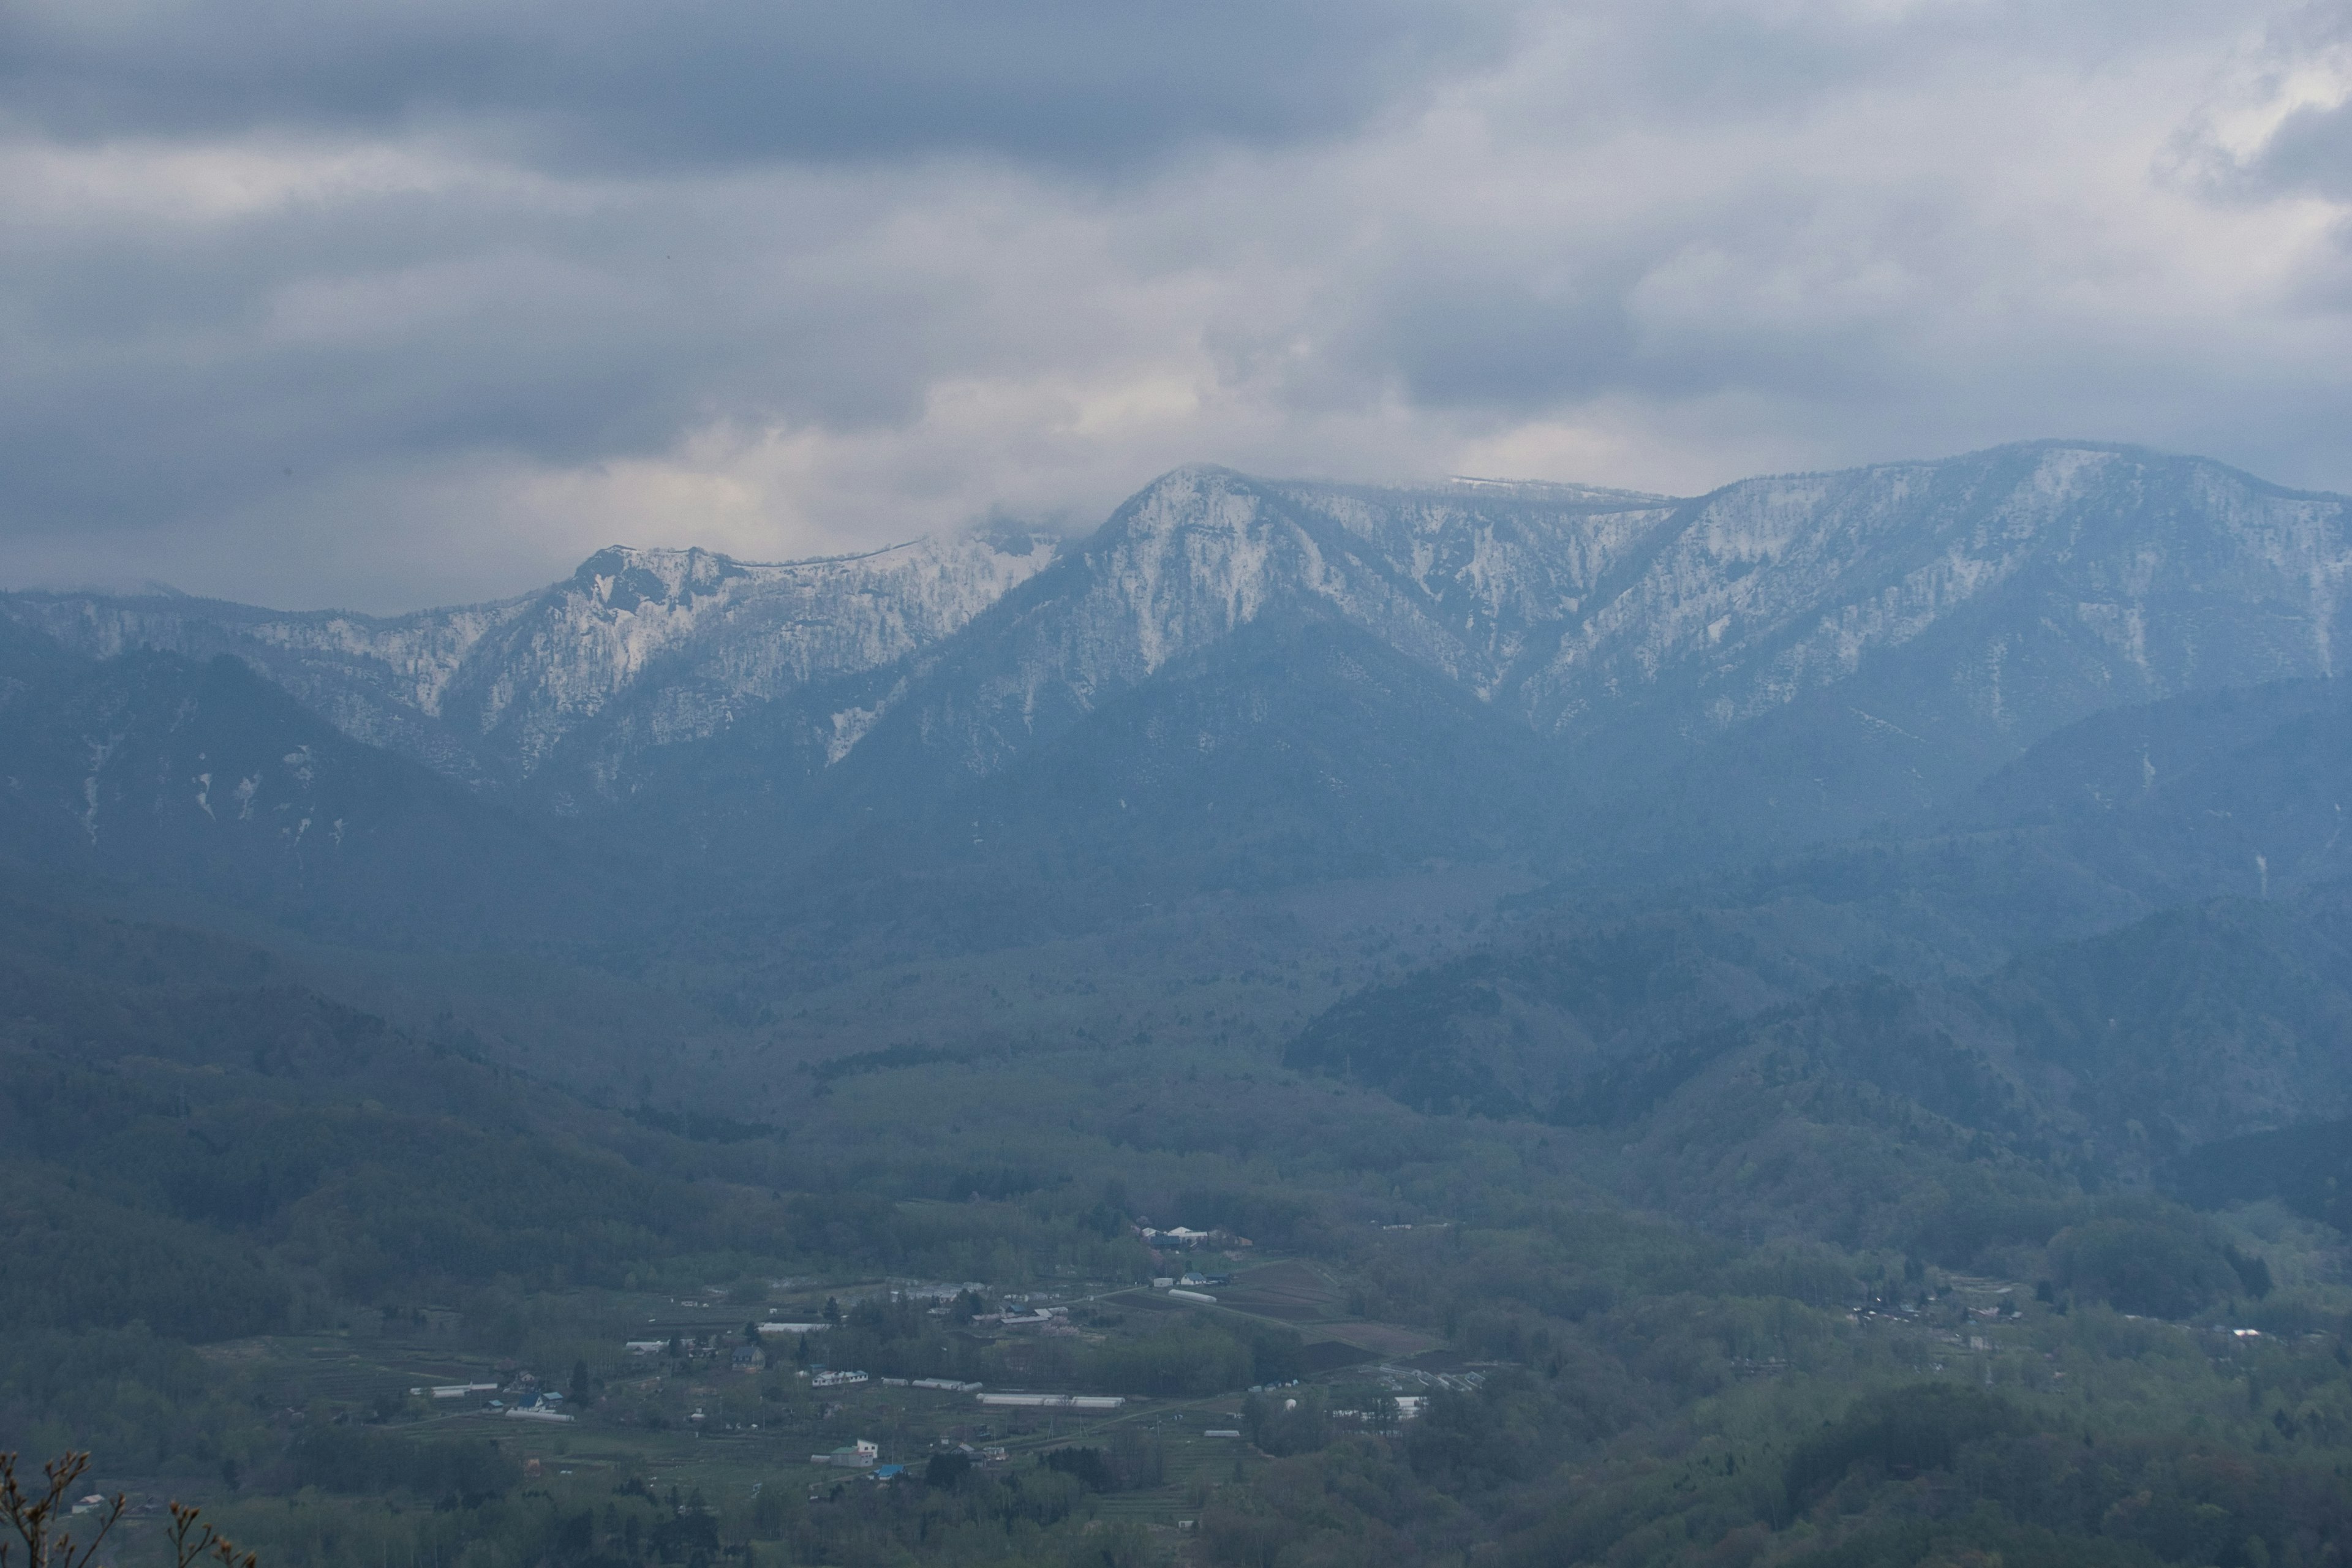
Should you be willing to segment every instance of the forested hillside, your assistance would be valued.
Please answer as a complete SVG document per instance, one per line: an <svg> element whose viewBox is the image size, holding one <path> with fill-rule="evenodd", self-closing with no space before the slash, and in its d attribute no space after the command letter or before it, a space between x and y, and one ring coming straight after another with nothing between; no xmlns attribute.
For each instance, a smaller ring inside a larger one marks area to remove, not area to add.
<svg viewBox="0 0 2352 1568"><path fill-rule="evenodd" d="M704 1568L830 1564L2081 1564L2315 1568L2352 1556L2351 868L2340 831L2352 723L2333 668L2346 503L2136 449L2063 444L1742 484L1689 500L1555 486L1346 487L1180 469L1079 541L1010 528L846 560L758 566L700 552L605 552L539 595L385 619L108 595L10 595L0 633L0 1451L96 1450L95 1484L129 1493L121 1561L162 1563L163 1500L194 1500L270 1568Z"/></svg>

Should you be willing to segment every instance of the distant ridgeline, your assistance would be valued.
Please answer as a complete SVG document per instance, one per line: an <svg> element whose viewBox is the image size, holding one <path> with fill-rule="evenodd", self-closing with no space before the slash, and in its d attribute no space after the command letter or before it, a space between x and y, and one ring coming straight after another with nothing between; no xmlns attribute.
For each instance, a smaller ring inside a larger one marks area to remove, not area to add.
<svg viewBox="0 0 2352 1568"><path fill-rule="evenodd" d="M2196 878L2240 889L2350 870L2286 773L2296 744L2342 745L2341 704L2318 689L2232 718L2224 691L2330 677L2352 630L2340 584L2352 540L2343 499L2287 491L2210 462L2084 444L2037 444L1948 460L1748 480L1692 500L1535 484L1395 489L1258 480L1219 469L1182 468L1147 487L1083 542L1002 529L833 561L758 566L700 552L607 550L539 595L397 617L274 612L189 598L7 595L11 834L21 853L143 866L212 895L436 943L518 930L574 942L587 926L625 931L648 889L792 921L821 909L916 936L948 888L1030 931L1091 927L1152 899L1412 870L1434 858L1569 871L1621 889L1905 821L2062 817L2079 837L2191 826L2198 773L2227 781L2231 748L2268 745L2280 818L2195 844ZM2178 699L2179 713L2070 731L2104 771L2084 775L2065 751L1993 778L2071 725ZM454 910L419 906L403 886L412 863ZM206 661L226 654L267 680L245 682ZM320 886L342 877L370 889L349 900Z"/></svg>

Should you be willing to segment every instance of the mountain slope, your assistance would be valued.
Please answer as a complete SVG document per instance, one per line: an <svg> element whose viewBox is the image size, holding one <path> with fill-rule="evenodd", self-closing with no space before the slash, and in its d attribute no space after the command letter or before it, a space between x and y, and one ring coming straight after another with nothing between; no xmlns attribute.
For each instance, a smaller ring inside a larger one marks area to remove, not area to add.
<svg viewBox="0 0 2352 1568"><path fill-rule="evenodd" d="M0 852L18 860L248 909L324 931L398 945L525 943L587 934L624 910L614 880L538 828L415 763L352 740L237 660L223 656L203 664L148 650L103 660L80 659L15 626L0 640Z"/></svg>
<svg viewBox="0 0 2352 1568"><path fill-rule="evenodd" d="M764 1153L693 1144L473 1056L454 1041L415 1036L298 979L304 966L244 939L99 914L0 868L0 1241L13 1262L0 1280L0 1310L16 1332L145 1325L190 1339L222 1339L284 1326L298 1277L331 1286L344 1301L399 1305L496 1278L615 1284L638 1260L720 1247L790 1245L782 1210L712 1181L765 1168Z"/></svg>
<svg viewBox="0 0 2352 1568"><path fill-rule="evenodd" d="M1536 617L1554 616L1664 508L1658 499L1538 485L1412 491L1269 485L1219 469L1175 472L1131 500L1090 542L1013 590L956 636L893 666L806 687L709 737L649 758L615 820L630 838L779 875L816 865L805 890L836 903L862 886L880 919L893 881L921 907L947 899L940 878L982 897L1031 900L1039 882L1091 881L1115 906L1202 887L1262 887L1444 858L1525 856L1554 836L1571 772L1544 738L1482 695L1517 657ZM1060 915L1099 908L1095 895L1063 889Z"/></svg>
<svg viewBox="0 0 2352 1568"><path fill-rule="evenodd" d="M354 737L402 752L461 779L511 787L554 769L553 791L593 799L642 748L712 733L739 712L812 681L887 664L947 635L1054 557L1051 537L1003 531L933 539L852 557L771 564L741 563L703 550L604 550L542 593L494 603L382 618L336 612L288 614L209 601L29 594L6 596L5 613L79 652L100 658L143 647L202 658L230 653L266 673Z"/></svg>
<svg viewBox="0 0 2352 1568"><path fill-rule="evenodd" d="M2095 715L2044 740L1950 810L1913 820L1911 835L1836 846L1745 871L1650 887L1596 904L1565 882L1525 901L1526 923L1479 951L1330 1009L1290 1045L1292 1065L1357 1078L1417 1105L1546 1113L1630 1059L1838 985L1948 986L1993 971L2022 974L2048 950L2085 953L2130 927L2145 948L2168 931L2168 957L2141 952L2103 1017L2136 1018L2134 1039L2174 1038L2193 1016L2186 1004L2148 1008L2198 966L2220 963L2260 903L2227 921L2190 918L2216 895L2250 900L2339 882L2349 873L2337 801L2352 766L2352 710L2336 681L2302 681L2197 695ZM2270 1115L2334 1089L2312 1068L2269 1098ZM2003 1005L2003 1015L2060 1020L2071 981L2046 998ZM2116 1058L2100 1066L2126 1084L2156 1072L2152 1062ZM2158 1125L2145 1105L2106 1120ZM2249 1005L2281 979L2248 979ZM2281 954L2311 932L2283 935Z"/></svg>
<svg viewBox="0 0 2352 1568"><path fill-rule="evenodd" d="M1219 469L1181 469L1131 498L1077 552L1022 587L956 638L918 660L907 684L887 700L859 744L929 757L932 772L982 776L1174 662L1198 656L1265 617L1314 616L1355 626L1489 702L1531 644L1539 644L1611 566L1666 513L1659 499L1546 487L1452 491L1375 490L1260 481Z"/></svg>
<svg viewBox="0 0 2352 1568"><path fill-rule="evenodd" d="M1552 675L1563 723L1641 784L1620 799L1615 835L1688 869L1729 848L1837 836L1947 803L2043 736L2098 710L2202 690L2333 674L2346 640L2352 533L2344 498L2291 492L2203 460L2079 444L2034 444L1933 463L1890 465L1843 474L1743 481L1688 507L1664 546Z"/></svg>
<svg viewBox="0 0 2352 1568"><path fill-rule="evenodd" d="M2012 1212L2000 1194L2137 1188L2161 1178L2204 1202L2283 1190L2316 1213L2325 1134L2281 1131L2352 1115L2352 898L2341 884L2284 903L2228 900L2159 913L2092 939L2032 951L1979 978L1928 983L1867 975L1783 1000L1806 976L1795 954L1711 920L1660 920L1558 942L1490 951L1335 1005L1293 1039L1286 1064L1374 1083L1418 1108L1546 1120L1589 1142L1596 1172L1630 1196L1732 1235L1826 1235L1846 1245L1922 1247L1957 1268L2000 1240L2042 1242L2056 1224L2031 1205ZM2233 1172L2234 1151L2277 1170Z"/></svg>
<svg viewBox="0 0 2352 1568"><path fill-rule="evenodd" d="M835 721L899 776L951 784L996 773L1101 706L1264 617L1308 613L1356 627L1564 749L1559 800L1614 800L1590 834L1603 844L1677 851L1687 865L1745 847L1834 836L1954 799L2044 735L2105 708L2226 686L2332 673L2352 543L2343 500L2284 492L2210 463L2114 448L2048 444L1843 474L1751 480L1689 503L1545 489L1386 490L1250 479L1220 470L1178 470L1137 495L1080 550L907 666Z"/></svg>
<svg viewBox="0 0 2352 1568"><path fill-rule="evenodd" d="M1256 892L1313 881L1394 874L1433 860L1510 858L1538 846L1558 812L1558 759L1545 743L1432 671L1344 621L1265 616L1208 649L1179 658L992 772L932 802L906 800L833 855L820 881L832 889L873 875L919 879L938 893L982 900L1023 890L1057 911L1060 925L1208 889ZM886 804L887 781L912 772L892 731L845 772Z"/></svg>
<svg viewBox="0 0 2352 1568"><path fill-rule="evenodd" d="M2312 680L2205 693L2104 714L2056 734L1984 783L1951 810L1946 821L1964 832L1995 826L2037 830L2070 857L2139 888L2159 903L2228 892L2252 897L2352 875L2352 841L2345 834L2347 805L2352 805L2352 694L2341 680Z"/></svg>
<svg viewBox="0 0 2352 1568"><path fill-rule="evenodd" d="M1941 1209L1956 1236L1996 1233L2005 1222L1994 1210L1959 1215L1962 1164L1979 1184L2037 1173L2098 1186L2144 1187L2176 1156L2218 1141L2352 1111L2352 935L2341 890L2289 907L2238 901L2165 913L2093 941L2035 953L1979 981L1937 988L1877 984L1839 988L1785 1009L1616 1064L1558 1114L1625 1141L1631 1190L1729 1229L1818 1226L1835 1209L1832 1233L1865 1237L1901 1207L1916 1215Z"/></svg>

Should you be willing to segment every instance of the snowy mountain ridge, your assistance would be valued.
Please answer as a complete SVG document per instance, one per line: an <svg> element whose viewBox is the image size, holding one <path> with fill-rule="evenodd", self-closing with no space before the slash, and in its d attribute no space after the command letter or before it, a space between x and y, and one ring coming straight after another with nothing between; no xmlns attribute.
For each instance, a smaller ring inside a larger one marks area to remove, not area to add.
<svg viewBox="0 0 2352 1568"><path fill-rule="evenodd" d="M1928 804L2088 713L2196 690L2332 674L2351 638L2352 501L2278 488L2216 463L2115 446L2050 441L1945 459L1748 479L1690 500L1554 484L1460 480L1414 487L1262 480L1218 468L1181 468L1148 485L1075 547L1038 532L947 535L848 558L759 565L704 551L604 550L539 595L394 617L285 614L194 600L15 594L0 608L87 655L140 647L244 658L350 733L481 784L541 787L565 811L627 798L659 757L697 776L687 750L767 712L774 751L711 788L782 788L777 766L823 773L878 746L877 766L952 782L989 777L1150 683L1195 679L1251 626L1333 623L1425 670L1548 745L1598 789L1732 744L1723 797L1690 810L1777 812L1830 832Z"/></svg>
<svg viewBox="0 0 2352 1568"><path fill-rule="evenodd" d="M1361 487L1258 480L1216 468L1177 469L1138 494L1078 551L1027 587L1018 618L985 623L923 657L936 670L897 707L950 765L983 773L1111 698L1270 614L1327 616L1349 623L1555 741L1666 755L1842 689L1854 722L1988 765L2089 711L2200 689L2334 673L2345 637L2352 541L2345 498L2289 492L2215 464L2121 448L2051 442L1951 459L1745 480L1691 501L1536 486Z"/></svg>
<svg viewBox="0 0 2352 1568"><path fill-rule="evenodd" d="M109 657L142 646L197 658L230 653L268 674L353 737L410 754L473 783L521 781L581 729L626 710L626 728L667 742L709 733L741 710L807 682L887 664L950 634L1055 557L1053 535L1002 532L926 539L861 554L778 563L742 563L706 550L604 549L548 590L501 601L381 617L331 611L287 613L198 599L31 594L8 595L8 613L86 656Z"/></svg>

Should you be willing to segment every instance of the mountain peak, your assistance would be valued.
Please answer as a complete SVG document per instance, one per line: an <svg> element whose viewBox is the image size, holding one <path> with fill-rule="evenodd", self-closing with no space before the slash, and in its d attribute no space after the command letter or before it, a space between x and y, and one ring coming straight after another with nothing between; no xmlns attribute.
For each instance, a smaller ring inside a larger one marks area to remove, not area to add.
<svg viewBox="0 0 2352 1568"><path fill-rule="evenodd" d="M745 575L745 566L728 556L697 547L668 549L613 545L590 556L574 574L570 584L608 607L628 611L648 602L668 604L713 590L729 578Z"/></svg>

